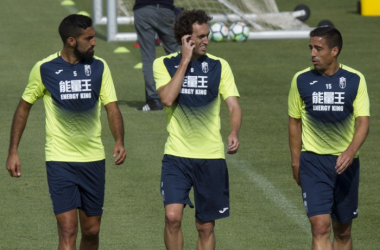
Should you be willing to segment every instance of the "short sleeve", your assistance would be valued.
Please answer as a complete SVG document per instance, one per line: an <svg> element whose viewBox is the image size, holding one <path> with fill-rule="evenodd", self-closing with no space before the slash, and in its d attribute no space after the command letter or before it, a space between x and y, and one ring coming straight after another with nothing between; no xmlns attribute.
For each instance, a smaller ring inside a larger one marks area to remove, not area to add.
<svg viewBox="0 0 380 250"><path fill-rule="evenodd" d="M222 69L221 72L220 91L220 93L222 96L224 100L231 96L241 97L240 96L238 90L235 83L233 74L231 69L229 65L225 60L221 59L220 60Z"/></svg>
<svg viewBox="0 0 380 250"><path fill-rule="evenodd" d="M45 87L42 82L41 77L40 69L41 65L41 61L35 64L35 65L32 69L29 78L28 83L26 87L22 96L22 99L27 102L31 104L33 104L40 98L44 96L45 88Z"/></svg>
<svg viewBox="0 0 380 250"><path fill-rule="evenodd" d="M370 106L368 94L367 90L366 81L363 75L360 74L360 80L357 95L353 105L354 105L354 116L355 118L361 116L370 116Z"/></svg>
<svg viewBox="0 0 380 250"><path fill-rule="evenodd" d="M101 101L103 105L107 105L108 103L115 102L117 101L117 97L115 89L113 80L111 74L110 70L107 64L104 60L100 60L103 62L104 66L104 68L102 78L102 84L100 94L100 101Z"/></svg>
<svg viewBox="0 0 380 250"><path fill-rule="evenodd" d="M155 60L153 64L153 71L154 77L156 84L156 89L157 89L165 85L170 82L171 78L170 74L169 73L164 64L164 61L165 57L160 57Z"/></svg>
<svg viewBox="0 0 380 250"><path fill-rule="evenodd" d="M302 100L299 93L297 85L297 79L299 74L296 74L293 78L290 89L288 97L288 115L291 117L296 119L300 119L301 118Z"/></svg>

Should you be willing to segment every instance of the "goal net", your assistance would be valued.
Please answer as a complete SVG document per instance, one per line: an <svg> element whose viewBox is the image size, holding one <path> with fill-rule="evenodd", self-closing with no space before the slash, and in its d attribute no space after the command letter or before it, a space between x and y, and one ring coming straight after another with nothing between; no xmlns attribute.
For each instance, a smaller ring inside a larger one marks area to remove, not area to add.
<svg viewBox="0 0 380 250"><path fill-rule="evenodd" d="M279 12L277 5L275 0L175 0L174 3L176 7L181 7L185 9L202 9L214 17L212 22L216 22L220 21L228 23L232 23L237 21L241 21L245 22L255 30L292 30L309 29L309 27L295 17L304 13L300 12ZM133 17L133 10L134 0L117 0L118 14L120 16Z"/></svg>
<svg viewBox="0 0 380 250"><path fill-rule="evenodd" d="M238 21L244 22L250 26L250 33L248 39L288 39L307 38L311 28L296 18L305 15L305 10L290 12L279 12L275 0L174 0L175 6L187 9L203 9L213 18L212 22L223 22L228 25ZM135 0L93 0L94 20L94 24L107 24L107 41L136 41L137 37L135 33L117 33L117 26L121 24L133 24L133 7ZM107 15L104 17L102 11L103 1L107 1Z"/></svg>

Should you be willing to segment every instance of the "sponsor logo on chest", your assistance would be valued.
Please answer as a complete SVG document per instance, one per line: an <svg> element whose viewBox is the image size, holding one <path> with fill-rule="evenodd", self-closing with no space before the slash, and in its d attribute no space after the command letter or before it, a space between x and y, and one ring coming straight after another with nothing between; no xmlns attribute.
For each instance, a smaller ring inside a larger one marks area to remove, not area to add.
<svg viewBox="0 0 380 250"><path fill-rule="evenodd" d="M208 81L208 76L201 75L186 75L183 80L182 87L180 92L181 94L194 95L207 95ZM208 73L209 71L209 67L207 62L202 62L201 65L201 69L203 73ZM191 68L189 72L194 73L194 68Z"/></svg>
<svg viewBox="0 0 380 250"><path fill-rule="evenodd" d="M323 91L313 91L312 94L312 101L313 111L325 111L342 112L344 111L345 99L345 94L347 94L343 91L333 91L333 84L331 83L327 83L324 85L325 90ZM343 90L344 89L346 88L346 78L342 76L339 80L339 88ZM312 85L318 81L313 81L309 84Z"/></svg>
<svg viewBox="0 0 380 250"><path fill-rule="evenodd" d="M92 88L91 79L76 79L72 80L63 80L59 82L59 88L60 96L61 100L66 100L87 99L91 99L92 95L91 90L92 92ZM89 65L84 65L84 71L86 76L91 76L91 66ZM73 71L73 76L78 76L77 71Z"/></svg>

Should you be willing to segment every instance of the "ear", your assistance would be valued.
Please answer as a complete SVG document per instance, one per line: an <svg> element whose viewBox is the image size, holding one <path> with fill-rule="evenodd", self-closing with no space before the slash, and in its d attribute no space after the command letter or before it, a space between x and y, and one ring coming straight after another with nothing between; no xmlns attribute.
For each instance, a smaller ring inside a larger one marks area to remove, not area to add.
<svg viewBox="0 0 380 250"><path fill-rule="evenodd" d="M67 45L72 46L70 47L75 47L76 43L76 39L72 37L69 37L67 40Z"/></svg>
<svg viewBox="0 0 380 250"><path fill-rule="evenodd" d="M337 56L339 52L339 49L336 45L332 50L333 56L336 57Z"/></svg>

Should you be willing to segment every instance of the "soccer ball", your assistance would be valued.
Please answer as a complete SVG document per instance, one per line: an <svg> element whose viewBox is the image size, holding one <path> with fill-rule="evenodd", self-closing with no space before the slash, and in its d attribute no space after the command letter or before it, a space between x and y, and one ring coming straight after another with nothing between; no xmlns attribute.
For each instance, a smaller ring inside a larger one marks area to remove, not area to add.
<svg viewBox="0 0 380 250"><path fill-rule="evenodd" d="M249 35L249 28L245 23L241 22L236 22L230 26L229 33L231 40L240 42L245 41L246 41Z"/></svg>
<svg viewBox="0 0 380 250"><path fill-rule="evenodd" d="M227 40L228 36L228 28L224 23L220 22L216 23L215 23L210 26L209 40L219 42Z"/></svg>

